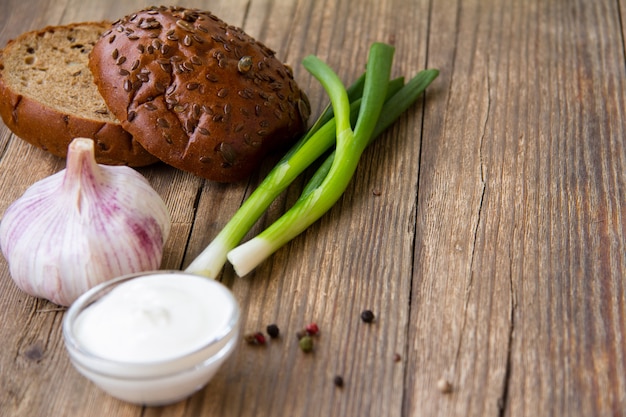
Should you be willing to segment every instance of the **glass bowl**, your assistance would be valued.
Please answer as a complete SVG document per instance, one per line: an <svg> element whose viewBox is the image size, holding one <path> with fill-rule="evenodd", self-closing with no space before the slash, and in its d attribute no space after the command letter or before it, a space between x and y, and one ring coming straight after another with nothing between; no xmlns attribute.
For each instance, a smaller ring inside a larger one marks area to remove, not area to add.
<svg viewBox="0 0 626 417"><path fill-rule="evenodd" d="M204 387L234 350L239 336L240 310L236 300L229 289L218 281L179 271L152 271L120 277L96 286L77 299L64 314L63 335L71 362L77 371L112 396L131 403L143 405L164 405L180 401ZM93 317L98 308L104 313L97 321ZM194 338L194 343L188 343L187 338ZM198 309L190 308L195 301ZM114 300L118 301L117 305L110 304ZM177 334L167 334L172 330Z"/></svg>

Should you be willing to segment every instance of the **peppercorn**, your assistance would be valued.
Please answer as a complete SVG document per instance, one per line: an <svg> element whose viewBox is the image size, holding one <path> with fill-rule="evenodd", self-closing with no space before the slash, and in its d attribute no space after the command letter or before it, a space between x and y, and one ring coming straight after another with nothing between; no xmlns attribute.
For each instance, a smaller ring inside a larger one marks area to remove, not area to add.
<svg viewBox="0 0 626 417"><path fill-rule="evenodd" d="M364 310L361 314L361 318L363 322L368 323L369 323L373 322L375 317L374 313L370 310Z"/></svg>
<svg viewBox="0 0 626 417"><path fill-rule="evenodd" d="M297 339L300 340L304 337L308 335L307 331L303 329L303 330L298 331L296 334Z"/></svg>
<svg viewBox="0 0 626 417"><path fill-rule="evenodd" d="M440 392L444 394L448 394L451 393L453 388L451 383L447 380L443 378L437 382L437 387Z"/></svg>
<svg viewBox="0 0 626 417"><path fill-rule="evenodd" d="M306 326L305 330L309 335L314 336L318 334L319 332L319 328L317 324L315 323L310 323L310 324Z"/></svg>
<svg viewBox="0 0 626 417"><path fill-rule="evenodd" d="M263 333L259 332L254 332L256 333L251 333L244 336L245 341L249 344L254 345L265 345L266 341L266 339Z"/></svg>
<svg viewBox="0 0 626 417"><path fill-rule="evenodd" d="M339 388L342 388L344 385L344 381L342 377L343 376L338 375L336 376L335 376L333 381L335 386Z"/></svg>
<svg viewBox="0 0 626 417"><path fill-rule="evenodd" d="M307 335L303 337L299 340L299 344L300 348L303 352L308 353L312 351L313 349L313 339L312 337Z"/></svg>
<svg viewBox="0 0 626 417"><path fill-rule="evenodd" d="M258 333L255 333L255 339L257 340L258 344L263 345L266 343L266 339L264 335L260 332L256 332Z"/></svg>
<svg viewBox="0 0 626 417"><path fill-rule="evenodd" d="M275 324L271 324L269 325L268 325L266 330L268 334L271 338L275 338L279 337L279 333L280 333L278 326Z"/></svg>

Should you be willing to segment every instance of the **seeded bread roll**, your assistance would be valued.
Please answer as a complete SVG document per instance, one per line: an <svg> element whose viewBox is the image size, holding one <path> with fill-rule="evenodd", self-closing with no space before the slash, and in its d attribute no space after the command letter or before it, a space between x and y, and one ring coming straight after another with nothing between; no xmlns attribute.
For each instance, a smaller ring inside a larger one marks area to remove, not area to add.
<svg viewBox="0 0 626 417"><path fill-rule="evenodd" d="M110 28L110 22L88 22L79 24L51 27L26 33L9 42L0 53L0 115L9 129L22 139L59 157L66 157L69 143L76 137L86 137L94 139L96 146L96 159L99 163L117 165L144 166L159 160L150 154L123 129L117 119L109 112L103 99L99 94L88 66L88 54L102 32Z"/></svg>
<svg viewBox="0 0 626 417"><path fill-rule="evenodd" d="M228 25L209 12L177 7L154 7L127 16L115 23L96 44L90 56L90 66L101 94L122 125L151 153L170 165L208 179L221 182L234 182L245 178L258 167L268 152L291 143L304 131L310 108L305 94L298 88L289 68L276 59L272 51L237 28Z"/></svg>

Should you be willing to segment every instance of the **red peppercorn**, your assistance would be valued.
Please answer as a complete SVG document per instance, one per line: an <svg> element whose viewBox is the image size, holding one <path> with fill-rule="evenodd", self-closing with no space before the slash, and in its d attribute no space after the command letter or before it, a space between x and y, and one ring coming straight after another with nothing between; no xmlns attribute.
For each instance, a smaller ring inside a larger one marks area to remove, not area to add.
<svg viewBox="0 0 626 417"><path fill-rule="evenodd" d="M266 339L264 334L260 332L256 332L254 333L248 334L244 336L245 341L249 344L254 345L263 345L266 343Z"/></svg>
<svg viewBox="0 0 626 417"><path fill-rule="evenodd" d="M318 334L319 332L319 328L317 324L315 323L309 323L311 324L307 325L305 329L308 334L313 336Z"/></svg>
<svg viewBox="0 0 626 417"><path fill-rule="evenodd" d="M263 333L259 332L258 332L254 334L254 336L258 344L262 345L266 343L266 339Z"/></svg>

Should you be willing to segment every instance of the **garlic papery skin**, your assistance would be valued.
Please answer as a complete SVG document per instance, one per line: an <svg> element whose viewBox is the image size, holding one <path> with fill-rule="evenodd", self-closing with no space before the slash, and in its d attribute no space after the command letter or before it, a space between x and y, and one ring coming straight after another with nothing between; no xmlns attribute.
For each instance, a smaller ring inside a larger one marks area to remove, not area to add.
<svg viewBox="0 0 626 417"><path fill-rule="evenodd" d="M68 306L79 296L95 285L122 275L158 269L162 261L163 249L171 227L169 212L163 200L143 176L133 169L125 166L108 166L96 164L94 156L94 143L92 139L76 138L69 144L66 168L34 184L7 209L0 224L0 247L8 263L11 276L19 288L31 295L44 298L63 306Z"/></svg>

